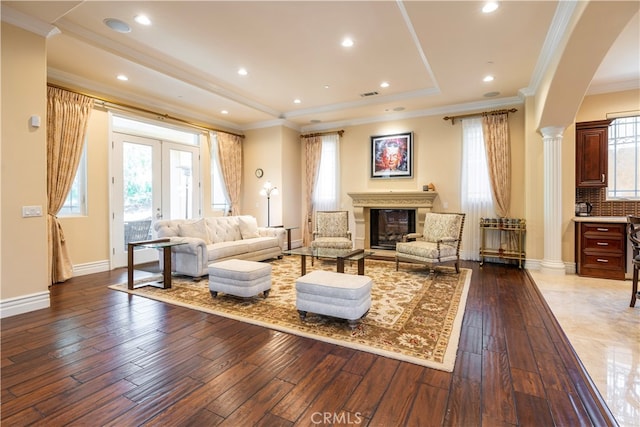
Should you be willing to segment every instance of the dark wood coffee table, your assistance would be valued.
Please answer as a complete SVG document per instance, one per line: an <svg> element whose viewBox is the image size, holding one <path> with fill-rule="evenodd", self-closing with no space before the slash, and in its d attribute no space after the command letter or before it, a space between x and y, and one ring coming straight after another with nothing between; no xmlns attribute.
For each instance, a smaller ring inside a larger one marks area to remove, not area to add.
<svg viewBox="0 0 640 427"><path fill-rule="evenodd" d="M336 259L337 267L336 266L337 272L344 273L344 264L345 260L353 261L357 261L358 271L358 275L364 275L364 259L374 254L372 251L366 251L363 249L340 249L320 248L302 247L300 248L292 249L282 252L287 255L299 255L301 258L301 276L306 275L306 257L309 256L317 258L321 258Z"/></svg>

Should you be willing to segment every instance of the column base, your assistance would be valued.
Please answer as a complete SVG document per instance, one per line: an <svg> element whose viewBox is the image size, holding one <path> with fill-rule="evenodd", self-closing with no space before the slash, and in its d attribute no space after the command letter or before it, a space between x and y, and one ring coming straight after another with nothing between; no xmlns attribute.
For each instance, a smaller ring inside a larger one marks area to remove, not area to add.
<svg viewBox="0 0 640 427"><path fill-rule="evenodd" d="M566 269L564 263L560 261L543 260L540 265L540 269L541 273L547 274L562 275L566 275Z"/></svg>

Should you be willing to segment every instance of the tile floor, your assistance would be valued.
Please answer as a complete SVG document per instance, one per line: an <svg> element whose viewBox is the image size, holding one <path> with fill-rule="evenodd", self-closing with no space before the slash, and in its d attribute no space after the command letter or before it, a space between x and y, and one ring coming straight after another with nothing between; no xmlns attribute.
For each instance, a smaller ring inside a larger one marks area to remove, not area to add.
<svg viewBox="0 0 640 427"><path fill-rule="evenodd" d="M601 394L621 426L640 426L640 298L634 308L629 307L631 292L631 280L621 281L587 278L574 275L561 276L544 274L530 269L530 273Z"/></svg>

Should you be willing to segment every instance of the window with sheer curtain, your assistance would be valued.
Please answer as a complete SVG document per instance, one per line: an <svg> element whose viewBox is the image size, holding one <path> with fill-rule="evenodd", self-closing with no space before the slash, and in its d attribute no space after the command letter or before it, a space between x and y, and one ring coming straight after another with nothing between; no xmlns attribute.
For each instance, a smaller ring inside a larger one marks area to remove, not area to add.
<svg viewBox="0 0 640 427"><path fill-rule="evenodd" d="M339 149L339 135L335 134L322 136L322 150L317 182L314 193L314 206L316 211L333 210L338 210L340 203L340 188L339 184L340 174Z"/></svg>
<svg viewBox="0 0 640 427"><path fill-rule="evenodd" d="M210 155L210 168L211 190L211 209L221 211L226 214L229 210L230 204L224 180L222 174L219 160L217 134L213 132L210 132L210 142L211 146Z"/></svg>
<svg viewBox="0 0 640 427"><path fill-rule="evenodd" d="M482 118L469 118L462 120L462 154L461 205L462 211L466 213L461 254L461 259L472 260L479 260L480 238L480 231L479 226L480 218L496 216L492 196L485 147L483 137Z"/></svg>

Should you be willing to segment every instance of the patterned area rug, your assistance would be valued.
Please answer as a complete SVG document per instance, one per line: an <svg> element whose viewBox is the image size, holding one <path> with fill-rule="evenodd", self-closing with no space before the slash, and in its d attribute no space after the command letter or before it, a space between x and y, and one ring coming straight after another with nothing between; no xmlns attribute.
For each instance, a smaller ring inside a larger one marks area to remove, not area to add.
<svg viewBox="0 0 640 427"><path fill-rule="evenodd" d="M430 275L426 267L415 264L401 264L400 271L396 272L394 262L371 260L365 261L365 274L373 279L371 310L354 330L350 329L346 321L309 313L303 323L295 307L295 280L300 276L300 258L296 256L285 256L282 260L272 260L272 286L269 296L265 299L261 296L242 298L219 294L217 299L212 298L208 288L208 280L193 281L189 278L173 277L172 288L165 290L150 286L128 290L126 284L114 285L109 288L231 318L285 332L316 339L445 371L453 371L460 332L471 274L471 269L461 269L460 275L452 268L440 267L436 273ZM335 271L335 261L316 260L313 268L307 260L307 272L317 269ZM356 274L356 263L345 266L345 273Z"/></svg>

